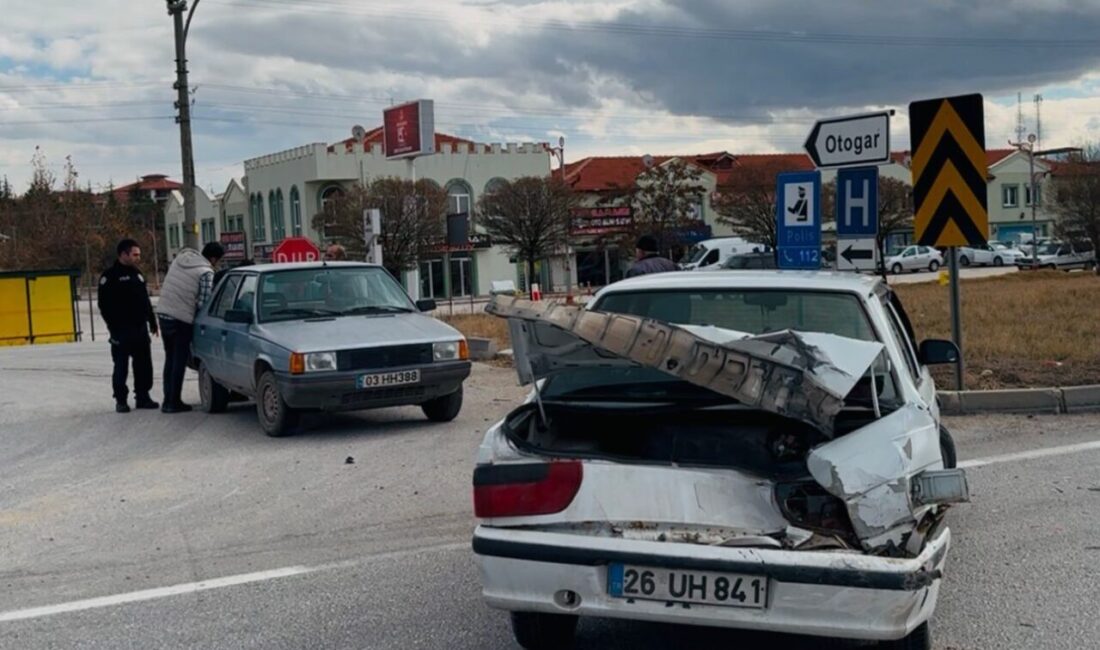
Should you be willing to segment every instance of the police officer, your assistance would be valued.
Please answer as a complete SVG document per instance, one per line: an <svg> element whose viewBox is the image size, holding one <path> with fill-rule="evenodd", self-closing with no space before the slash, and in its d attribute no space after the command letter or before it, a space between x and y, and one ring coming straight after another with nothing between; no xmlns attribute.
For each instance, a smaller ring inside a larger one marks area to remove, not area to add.
<svg viewBox="0 0 1100 650"><path fill-rule="evenodd" d="M109 331L112 357L114 364L112 382L117 413L129 413L127 380L129 362L133 364L135 404L138 409L156 409L160 405L150 398L153 376L149 334L158 335L158 327L144 279L138 268L142 253L136 241L124 238L117 246L117 259L114 265L105 271L99 280L98 307Z"/></svg>

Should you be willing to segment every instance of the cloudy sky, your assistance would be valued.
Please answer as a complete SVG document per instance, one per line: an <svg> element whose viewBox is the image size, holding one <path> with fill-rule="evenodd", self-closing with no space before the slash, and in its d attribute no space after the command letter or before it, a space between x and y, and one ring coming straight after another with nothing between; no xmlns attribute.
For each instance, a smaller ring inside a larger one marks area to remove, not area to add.
<svg viewBox="0 0 1100 650"><path fill-rule="evenodd" d="M1100 0L832 0L814 3L791 0L370 0L199 0L189 39L197 175L201 186L221 191L247 158L311 142L331 142L348 136L352 125L376 126L384 105L420 97L436 100L436 129L486 142L554 141L565 135L567 160L598 154L798 151L815 118L882 108L898 109L892 130L895 149L908 147L907 102L917 99L975 91L986 94L987 147L1003 147L1015 133L1017 92L1023 92L1027 130L1035 130L1033 95L1041 92L1043 146L1067 146L1100 137ZM127 183L145 172L180 176L178 132L174 122L172 29L164 0L4 0L0 50L0 170L20 191L26 186L36 145L57 172L70 154L85 184Z"/></svg>

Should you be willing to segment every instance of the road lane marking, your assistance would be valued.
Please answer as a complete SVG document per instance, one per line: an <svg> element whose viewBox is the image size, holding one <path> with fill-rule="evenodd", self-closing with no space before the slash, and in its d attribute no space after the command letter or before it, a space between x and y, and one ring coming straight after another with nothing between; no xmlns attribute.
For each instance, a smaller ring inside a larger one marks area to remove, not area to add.
<svg viewBox="0 0 1100 650"><path fill-rule="evenodd" d="M417 548L383 552L360 559L310 566L293 566L258 572L223 577L194 582L130 592L43 606L0 612L0 623L24 620L159 599L168 597L273 580L340 568L352 567L368 563L424 553L470 548L469 541L458 543L449 543Z"/></svg>
<svg viewBox="0 0 1100 650"><path fill-rule="evenodd" d="M1100 441L1093 441L1085 443L1031 450L958 462L958 468L974 468L992 464L1071 454L1082 451L1096 450L1100 449Z"/></svg>

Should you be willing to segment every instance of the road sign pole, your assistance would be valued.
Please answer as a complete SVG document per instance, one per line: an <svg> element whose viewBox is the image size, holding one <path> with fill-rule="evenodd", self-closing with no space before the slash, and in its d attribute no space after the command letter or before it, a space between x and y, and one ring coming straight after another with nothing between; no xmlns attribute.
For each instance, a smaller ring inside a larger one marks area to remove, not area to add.
<svg viewBox="0 0 1100 650"><path fill-rule="evenodd" d="M959 273L958 252L956 247L949 247L949 256L951 306L952 338L955 344L959 347L960 353L955 371L956 379L956 389L960 391L965 389L964 378L965 371L961 328L961 311L959 281Z"/></svg>

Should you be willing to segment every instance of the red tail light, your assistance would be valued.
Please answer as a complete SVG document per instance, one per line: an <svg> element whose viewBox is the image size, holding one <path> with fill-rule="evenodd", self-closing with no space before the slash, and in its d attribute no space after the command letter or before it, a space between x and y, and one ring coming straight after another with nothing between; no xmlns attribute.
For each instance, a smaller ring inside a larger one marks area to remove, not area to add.
<svg viewBox="0 0 1100 650"><path fill-rule="evenodd" d="M550 514L562 511L572 502L580 487L583 475L582 463L578 461L562 461L546 463L531 463L507 465L480 465L475 469L473 479L475 515L479 518L486 518Z"/></svg>

